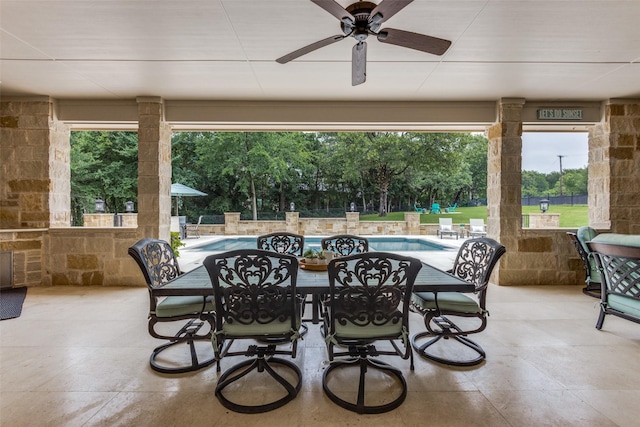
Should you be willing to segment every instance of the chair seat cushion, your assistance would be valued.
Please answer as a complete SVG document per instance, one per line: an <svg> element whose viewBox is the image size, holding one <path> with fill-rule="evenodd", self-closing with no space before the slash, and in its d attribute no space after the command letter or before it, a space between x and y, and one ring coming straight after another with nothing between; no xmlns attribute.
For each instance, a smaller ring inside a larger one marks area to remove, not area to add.
<svg viewBox="0 0 640 427"><path fill-rule="evenodd" d="M157 304L155 313L158 318L166 318L191 314L196 314L202 312L203 302L203 296L169 296ZM207 302L205 306L204 312L211 312L216 311L212 297L207 297Z"/></svg>
<svg viewBox="0 0 640 427"><path fill-rule="evenodd" d="M475 313L481 313L481 309L477 301L472 297L462 293L454 292L440 292L437 299L440 310L448 312ZM434 310L437 308L435 302L435 294L431 292L421 292L412 294L412 302L418 306L425 310Z"/></svg>
<svg viewBox="0 0 640 427"><path fill-rule="evenodd" d="M366 339L378 337L400 336L402 333L402 315L398 310L398 322L388 322L382 325L375 325L370 323L365 326L360 326L347 321L343 326L336 318L335 325L335 337L346 339L359 338Z"/></svg>
<svg viewBox="0 0 640 427"><path fill-rule="evenodd" d="M226 335L235 337L269 335L285 335L291 332L291 321L289 317L286 320L282 321L277 320L266 323L260 323L254 322L247 324L243 324L236 322L225 322L222 328L222 332ZM299 329L301 322L299 316L296 320L297 329Z"/></svg>

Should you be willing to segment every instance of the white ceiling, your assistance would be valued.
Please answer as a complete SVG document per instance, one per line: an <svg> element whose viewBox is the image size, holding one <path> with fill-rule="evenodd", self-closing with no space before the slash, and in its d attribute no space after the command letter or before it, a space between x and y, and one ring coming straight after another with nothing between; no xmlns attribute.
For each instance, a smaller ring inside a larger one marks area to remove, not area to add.
<svg viewBox="0 0 640 427"><path fill-rule="evenodd" d="M453 46L441 57L378 42L373 36L368 39L367 83L351 87L351 49L355 42L351 37L283 65L276 63L275 59L303 46L340 33L339 20L308 0L0 0L0 95L46 95L61 99L129 99L141 96L159 96L169 100L245 100L344 101L373 100L398 101L489 101L512 97L554 101L595 101L613 98L640 98L640 0L500 0L415 0L382 25L451 40ZM337 0L344 7L354 1Z"/></svg>

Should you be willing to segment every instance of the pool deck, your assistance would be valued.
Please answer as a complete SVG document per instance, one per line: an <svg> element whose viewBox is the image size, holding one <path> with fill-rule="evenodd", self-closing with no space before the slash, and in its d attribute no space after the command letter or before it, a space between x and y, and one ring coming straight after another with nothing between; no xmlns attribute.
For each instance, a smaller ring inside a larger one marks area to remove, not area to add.
<svg viewBox="0 0 640 427"><path fill-rule="evenodd" d="M431 265L444 270L451 268L456 255L459 248L466 238L457 239L448 237L442 238L426 235L378 235L370 237L390 237L420 239L448 247L450 250L423 251L412 251L408 252L396 251L398 253L417 258ZM254 237L257 236L228 236L216 235L214 236L203 236L199 238L188 238L183 240L184 246L179 249L180 256L179 259L180 265L183 271L189 271L201 265L203 260L207 255L205 252L190 250L194 247L210 243L227 238ZM324 236L312 236L315 237L326 237Z"/></svg>

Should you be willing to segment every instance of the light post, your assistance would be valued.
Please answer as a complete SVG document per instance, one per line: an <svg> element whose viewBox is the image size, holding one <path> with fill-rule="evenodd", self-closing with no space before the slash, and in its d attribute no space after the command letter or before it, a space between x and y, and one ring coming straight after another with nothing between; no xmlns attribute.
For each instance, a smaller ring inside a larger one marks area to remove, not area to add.
<svg viewBox="0 0 640 427"><path fill-rule="evenodd" d="M105 202L101 199L95 199L95 204L94 202L95 210L98 213L104 213L105 211Z"/></svg>
<svg viewBox="0 0 640 427"><path fill-rule="evenodd" d="M134 210L134 202L132 201L127 201L125 204L125 209L127 213L132 213Z"/></svg>
<svg viewBox="0 0 640 427"><path fill-rule="evenodd" d="M547 199L541 199L539 203L540 209L543 214L549 209L549 200Z"/></svg>
<svg viewBox="0 0 640 427"><path fill-rule="evenodd" d="M295 212L295 204L294 202L290 202L290 210L291 212Z"/></svg>
<svg viewBox="0 0 640 427"><path fill-rule="evenodd" d="M350 204L350 210L351 212L355 212L355 204L356 203L352 202Z"/></svg>

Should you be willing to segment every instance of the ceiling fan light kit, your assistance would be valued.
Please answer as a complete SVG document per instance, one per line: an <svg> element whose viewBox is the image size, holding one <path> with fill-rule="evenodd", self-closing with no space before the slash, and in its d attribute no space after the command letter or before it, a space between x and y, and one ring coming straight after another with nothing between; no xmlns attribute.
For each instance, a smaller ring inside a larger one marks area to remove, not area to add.
<svg viewBox="0 0 640 427"><path fill-rule="evenodd" d="M342 40L347 37L354 37L357 41L352 50L352 85L355 86L366 82L366 57L367 45L366 40L369 35L374 35L380 42L417 50L436 55L443 55L451 45L451 41L421 34L392 28L387 28L380 30L382 24L414 0L382 0L378 5L368 1L359 1L344 8L334 0L310 0L334 16L340 21L340 26L343 33L329 37L301 48L277 59L276 62L284 64L316 50Z"/></svg>

